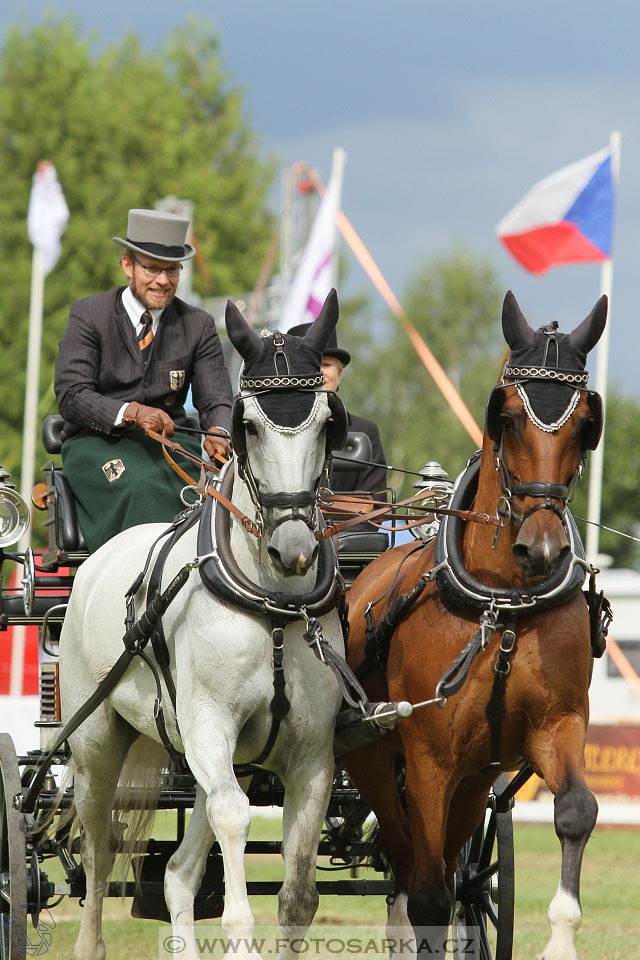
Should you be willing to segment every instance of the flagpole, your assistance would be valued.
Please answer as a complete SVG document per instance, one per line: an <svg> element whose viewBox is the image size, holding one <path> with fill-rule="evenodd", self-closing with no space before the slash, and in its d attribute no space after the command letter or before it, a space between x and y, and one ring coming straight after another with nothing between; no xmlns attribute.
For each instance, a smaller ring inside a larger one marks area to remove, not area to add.
<svg viewBox="0 0 640 960"><path fill-rule="evenodd" d="M590 457L587 517L586 549L587 559L596 566L599 552L599 526L601 515L601 505L605 439L605 426L598 446ZM611 256L602 262L600 292L608 297L608 314L606 326L598 344L595 389L602 397L606 412L606 401L608 378L608 359L612 312L611 305L613 266L613 260ZM620 163L621 135L619 131L612 131L610 138L610 145L612 161L612 176L614 183L618 184Z"/></svg>
<svg viewBox="0 0 640 960"><path fill-rule="evenodd" d="M331 182L336 184L335 190L336 208L340 212L342 200L342 191L344 175L344 169L347 158L347 155L343 148L339 147L334 149L332 159ZM338 246L338 239L336 236L336 243L332 260L332 279L331 286L337 286L339 253Z"/></svg>
<svg viewBox="0 0 640 960"><path fill-rule="evenodd" d="M36 446L41 346L43 318L45 274L43 263L42 250L35 245L33 249L27 361L25 391L25 408L23 424L23 439L20 493L27 504L31 503L31 492L34 484L35 468L35 450ZM30 535L27 530L18 544L18 552L23 551L29 543Z"/></svg>

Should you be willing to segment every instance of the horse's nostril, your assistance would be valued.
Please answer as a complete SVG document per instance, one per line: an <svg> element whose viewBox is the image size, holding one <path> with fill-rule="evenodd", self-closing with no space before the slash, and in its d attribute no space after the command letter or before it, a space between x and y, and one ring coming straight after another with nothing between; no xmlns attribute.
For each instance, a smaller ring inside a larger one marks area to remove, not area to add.
<svg viewBox="0 0 640 960"><path fill-rule="evenodd" d="M528 557L529 551L528 547L523 544L516 543L513 547L513 552L515 556L518 560L520 562L524 560Z"/></svg>

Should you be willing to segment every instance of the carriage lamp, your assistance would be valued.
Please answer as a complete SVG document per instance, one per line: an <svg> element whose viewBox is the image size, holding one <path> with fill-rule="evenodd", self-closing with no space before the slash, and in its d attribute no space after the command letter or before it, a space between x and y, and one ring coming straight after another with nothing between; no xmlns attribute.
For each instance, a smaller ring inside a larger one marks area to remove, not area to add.
<svg viewBox="0 0 640 960"><path fill-rule="evenodd" d="M423 507L444 507L448 506L455 485L447 479L449 475L437 461L428 461L419 472L420 478L412 486L417 489L431 489L435 496L419 501ZM427 540L433 537L437 533L439 525L439 517L432 515L431 519L425 519L425 523L417 525L409 530L416 540Z"/></svg>
<svg viewBox="0 0 640 960"><path fill-rule="evenodd" d="M0 549L18 542L28 528L30 521L30 513L27 505L10 480L10 474L0 465Z"/></svg>

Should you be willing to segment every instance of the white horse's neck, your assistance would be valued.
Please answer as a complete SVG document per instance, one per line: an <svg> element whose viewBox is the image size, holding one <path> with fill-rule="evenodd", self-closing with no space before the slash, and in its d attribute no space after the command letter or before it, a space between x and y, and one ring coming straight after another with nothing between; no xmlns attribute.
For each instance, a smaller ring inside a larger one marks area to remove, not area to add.
<svg viewBox="0 0 640 960"><path fill-rule="evenodd" d="M231 552L237 564L247 578L258 585L269 589L303 596L311 592L315 586L317 574L317 562L312 565L305 575L292 577L284 579L274 568L267 552L270 534L266 531L260 539L246 531L239 519L232 514L230 520L230 540ZM257 513L246 484L239 476L236 468L232 490L231 501L241 512L252 520L257 520Z"/></svg>

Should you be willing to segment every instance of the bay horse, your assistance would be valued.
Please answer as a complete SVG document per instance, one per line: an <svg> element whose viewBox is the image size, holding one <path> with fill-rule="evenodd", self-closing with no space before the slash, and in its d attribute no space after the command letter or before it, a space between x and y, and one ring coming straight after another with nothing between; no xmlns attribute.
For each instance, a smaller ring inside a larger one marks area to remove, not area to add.
<svg viewBox="0 0 640 960"><path fill-rule="evenodd" d="M395 900L389 915L390 926L410 931L427 928L447 933L458 854L484 818L489 789L500 771L516 771L528 763L553 792L555 829L562 847L561 879L548 911L551 934L539 960L575 960L574 935L581 922L579 883L583 850L596 821L597 802L585 782L584 743L589 711L588 694L592 653L589 610L582 587L588 565L567 505L588 451L598 444L602 423L601 399L587 390L586 356L600 338L606 322L607 302L603 296L585 320L570 334L559 333L556 322L533 331L510 290L503 303L502 328L511 353L488 403L482 449L458 481L451 506L498 518L497 528L445 515L435 542L402 545L381 555L358 576L349 595L349 659L371 698L424 704L372 747L344 755L345 764L362 797L377 815L381 839L395 876ZM396 789L394 750L404 755L406 764L406 812Z"/></svg>
<svg viewBox="0 0 640 960"><path fill-rule="evenodd" d="M347 416L338 397L326 391L320 367L322 351L338 319L338 297L331 291L320 314L303 339L277 333L260 338L229 301L225 316L228 336L245 361L232 414L233 459L224 468L219 490L237 510L230 514L207 498L199 524L190 525L168 553L162 581L171 584L185 570L186 583L162 616L171 667L162 677L165 726L171 749L185 757L197 783L194 810L181 845L169 860L165 875L165 898L182 960L198 960L194 923L194 901L215 835L222 851L226 889L222 926L234 957L260 957L251 944L253 918L246 891L244 851L250 824L249 800L239 785L237 765L260 764L277 773L285 787L283 815L285 880L279 894L278 920L282 930L281 959L293 957L290 933L303 936L318 907L315 872L318 843L333 780L333 732L341 698L338 681L303 635L310 622L319 629L328 648L343 653L342 629L336 606L338 585L335 551L330 540L317 541L320 491L326 481L330 450L344 443ZM81 850L87 893L72 960L103 960L106 952L101 929L103 895L119 841L111 810L123 764L133 747L141 775L148 768L158 776L168 760L154 716L158 711L156 682L148 664L137 657L107 697L69 739L75 771L75 802L82 827ZM78 571L61 635L60 656L62 714L64 722L88 700L123 651L124 596L135 597L136 617L148 607L147 576L137 578L165 525L145 524L122 532L92 555ZM175 714L165 692L175 685ZM147 655L160 675L155 649Z"/></svg>

